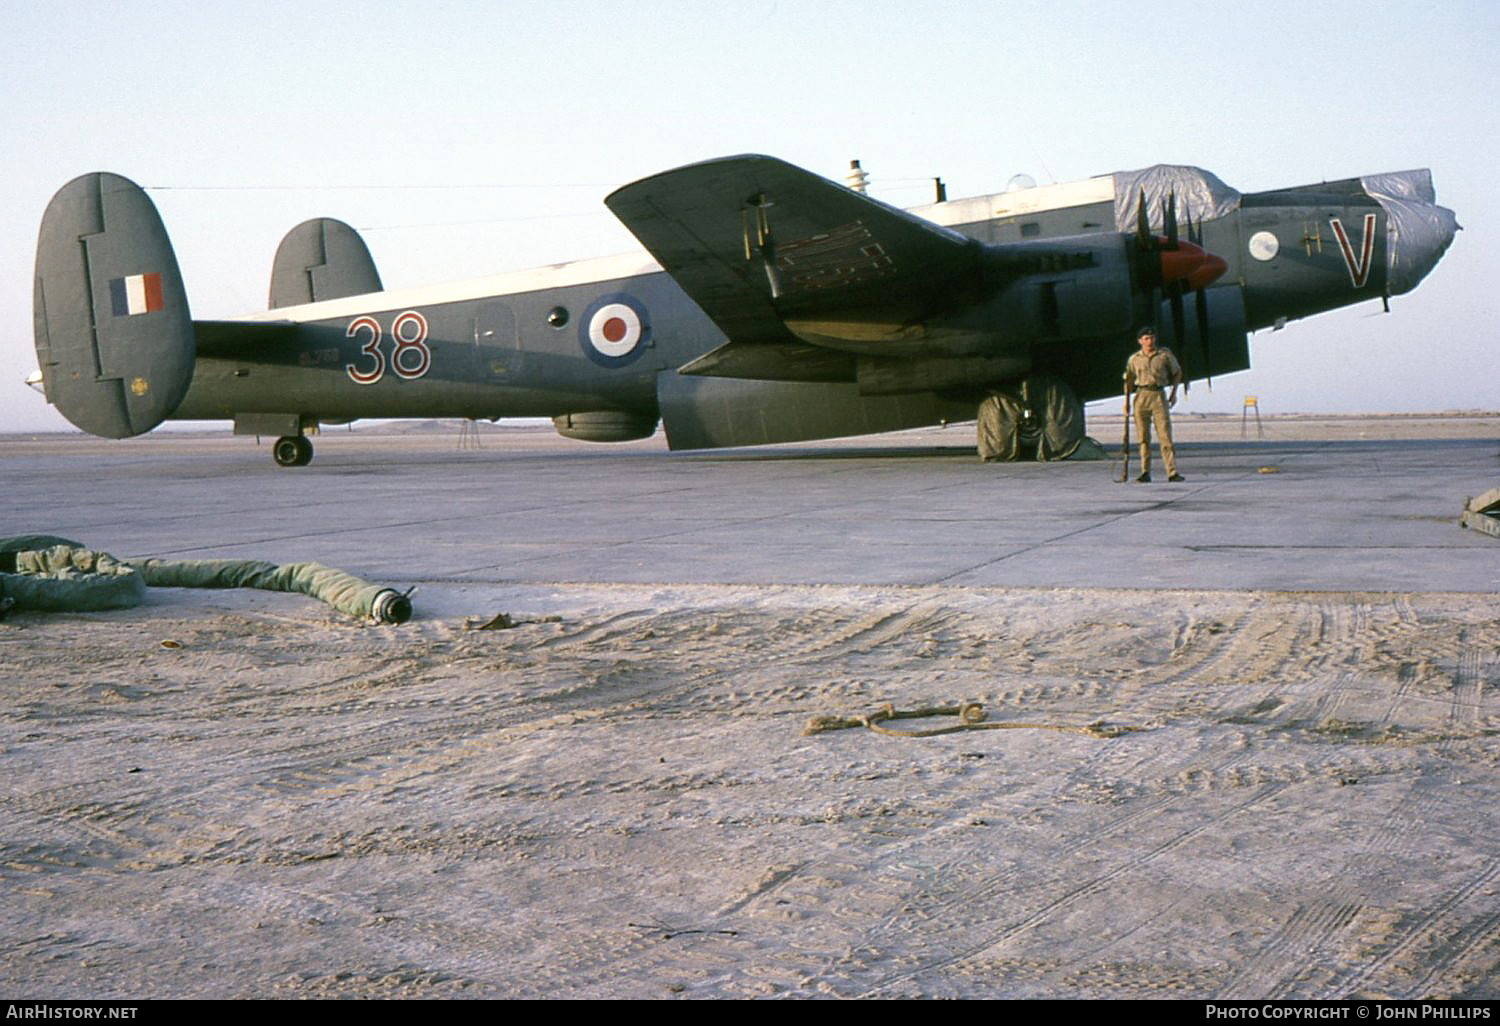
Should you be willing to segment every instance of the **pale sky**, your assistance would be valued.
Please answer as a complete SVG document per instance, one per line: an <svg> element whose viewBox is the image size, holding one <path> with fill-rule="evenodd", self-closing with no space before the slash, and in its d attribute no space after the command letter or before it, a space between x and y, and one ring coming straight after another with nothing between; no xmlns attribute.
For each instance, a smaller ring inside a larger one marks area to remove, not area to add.
<svg viewBox="0 0 1500 1026"><path fill-rule="evenodd" d="M1478 1L1422 5L1296 2L1149 5L1105 2L689 2L211 3L130 2L46 4L1 0L0 173L8 198L0 208L0 431L70 429L23 380L36 366L30 317L36 228L49 197L70 178L109 169L147 186L174 241L195 318L228 317L265 307L271 258L283 233L309 216L336 216L363 230L387 287L401 287L633 250L637 245L600 202L615 187L656 171L729 153L766 152L835 179L859 157L877 197L904 207L928 201L931 176L943 176L952 198L998 191L1018 172L1047 184L1163 162L1201 165L1243 192L1430 166L1440 203L1455 210L1465 229L1430 277L1383 316L1377 301L1251 336L1252 369L1192 390L1186 410L1238 412L1244 394L1257 394L1264 412L1500 410L1500 258L1496 254L1500 6Z"/></svg>

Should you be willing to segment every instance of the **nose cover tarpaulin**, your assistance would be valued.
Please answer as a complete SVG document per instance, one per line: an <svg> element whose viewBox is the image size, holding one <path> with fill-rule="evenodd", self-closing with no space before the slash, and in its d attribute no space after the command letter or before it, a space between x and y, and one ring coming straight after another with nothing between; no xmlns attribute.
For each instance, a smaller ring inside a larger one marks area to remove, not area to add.
<svg viewBox="0 0 1500 1026"><path fill-rule="evenodd" d="M1366 176L1359 180L1365 192L1379 203L1387 215L1387 274L1388 292L1393 295L1406 293L1415 287L1436 264L1451 243L1459 227L1453 210L1436 205L1430 170L1423 169Z"/></svg>

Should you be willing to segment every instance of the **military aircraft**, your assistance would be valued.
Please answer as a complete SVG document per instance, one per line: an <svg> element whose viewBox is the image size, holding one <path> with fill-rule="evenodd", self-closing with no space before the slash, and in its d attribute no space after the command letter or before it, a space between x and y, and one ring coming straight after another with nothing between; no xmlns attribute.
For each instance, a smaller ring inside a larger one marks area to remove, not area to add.
<svg viewBox="0 0 1500 1026"><path fill-rule="evenodd" d="M1046 383L1081 424L1081 402L1121 394L1121 371L1137 325L1156 322L1193 380L1249 367L1247 333L1346 305L1409 292L1437 262L1459 228L1451 211L1437 205L1428 171L1401 172L1244 194L1198 168L1169 165L901 210L772 157L745 154L692 164L623 186L604 201L649 251L439 286L385 291L367 247L352 227L327 217L304 222L286 235L273 260L268 310L232 320L193 320L168 235L147 193L119 175L92 172L63 186L43 214L37 253L34 324L44 394L75 426L99 436L128 438L169 419L231 419L236 433L272 436L278 465L306 465L316 425L369 417L551 417L561 435L595 442L647 438L661 423L673 450L859 435L973 418L986 395Z"/></svg>

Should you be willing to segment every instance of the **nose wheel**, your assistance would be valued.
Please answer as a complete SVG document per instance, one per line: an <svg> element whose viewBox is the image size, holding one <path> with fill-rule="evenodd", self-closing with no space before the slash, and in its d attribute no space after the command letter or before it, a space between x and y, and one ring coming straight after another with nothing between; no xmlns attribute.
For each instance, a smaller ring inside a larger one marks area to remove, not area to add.
<svg viewBox="0 0 1500 1026"><path fill-rule="evenodd" d="M313 446L310 440L301 434L294 436L283 436L277 439L273 447L273 458L278 465L284 467L306 466L311 461L313 454Z"/></svg>

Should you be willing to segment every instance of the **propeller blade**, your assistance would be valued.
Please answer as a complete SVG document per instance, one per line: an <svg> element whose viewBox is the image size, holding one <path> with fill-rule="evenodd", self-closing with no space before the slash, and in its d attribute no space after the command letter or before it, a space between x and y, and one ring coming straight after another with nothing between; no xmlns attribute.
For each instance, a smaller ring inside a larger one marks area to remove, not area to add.
<svg viewBox="0 0 1500 1026"><path fill-rule="evenodd" d="M1175 191L1169 193L1164 205L1164 229L1166 234L1168 250L1177 248L1179 241L1178 223L1176 213Z"/></svg>
<svg viewBox="0 0 1500 1026"><path fill-rule="evenodd" d="M1205 375L1208 387L1212 389L1211 364L1209 350L1209 320L1205 288L1199 288L1194 290L1200 351L1202 356Z"/></svg>
<svg viewBox="0 0 1500 1026"><path fill-rule="evenodd" d="M1153 239L1149 224L1144 189L1140 189L1137 216L1137 231L1138 241L1143 244Z"/></svg>
<svg viewBox="0 0 1500 1026"><path fill-rule="evenodd" d="M1173 346L1178 352L1182 352L1184 348L1182 344L1185 340L1183 298L1182 291L1178 288L1171 288L1168 293L1171 303L1171 307L1173 331Z"/></svg>

